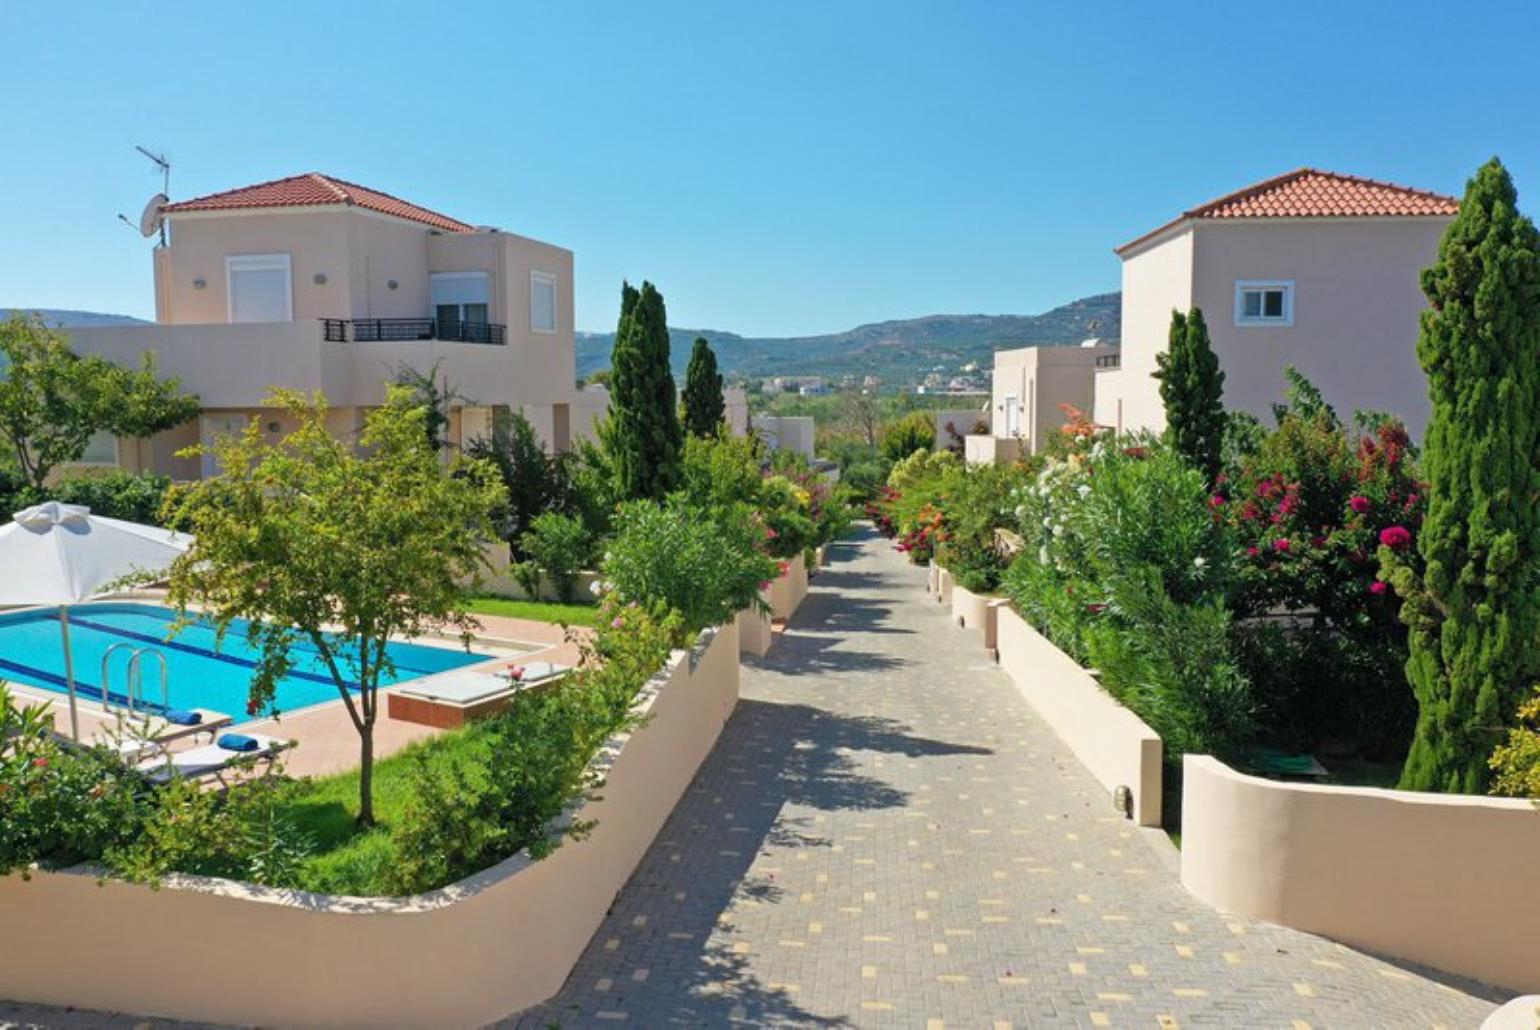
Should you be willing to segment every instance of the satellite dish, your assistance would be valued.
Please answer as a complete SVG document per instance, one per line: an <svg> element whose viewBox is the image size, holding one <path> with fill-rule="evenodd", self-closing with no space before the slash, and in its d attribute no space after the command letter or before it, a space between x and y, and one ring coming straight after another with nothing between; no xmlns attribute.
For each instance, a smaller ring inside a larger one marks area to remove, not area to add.
<svg viewBox="0 0 1540 1030"><path fill-rule="evenodd" d="M169 199L165 193L157 193L148 201L143 210L138 227L142 235L147 238L156 234L161 228L163 220L163 209Z"/></svg>

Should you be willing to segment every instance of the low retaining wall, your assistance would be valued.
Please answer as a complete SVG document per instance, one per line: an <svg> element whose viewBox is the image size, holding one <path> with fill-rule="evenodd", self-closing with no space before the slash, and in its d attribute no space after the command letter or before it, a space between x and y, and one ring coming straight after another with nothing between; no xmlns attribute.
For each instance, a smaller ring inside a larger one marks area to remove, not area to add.
<svg viewBox="0 0 1540 1030"><path fill-rule="evenodd" d="M748 609L738 611L736 623L740 644L740 653L750 654L761 657L767 654L773 642L773 626L771 616L764 612Z"/></svg>
<svg viewBox="0 0 1540 1030"><path fill-rule="evenodd" d="M1540 847L1540 813L1532 801L1277 782L1238 773L1211 756L1184 755L1181 864L1183 885L1197 897L1220 909L1319 934L1358 947L1521 991L1540 991L1540 951L1526 943L1540 924L1540 895L1530 888Z"/></svg>
<svg viewBox="0 0 1540 1030"><path fill-rule="evenodd" d="M1011 677L1019 691L1109 792L1125 785L1132 793L1132 817L1140 826L1161 826L1162 739L1137 716L1110 696L1092 676L1035 630L1013 610L1003 605L996 611L999 663Z"/></svg>
<svg viewBox="0 0 1540 1030"><path fill-rule="evenodd" d="M446 889L403 899L348 898L279 890L199 877L173 877L160 891L112 880L100 886L91 872L37 873L29 883L14 875L0 881L0 998L236 1024L354 1027L478 1026L540 1002L557 991L707 754L738 700L739 672L736 625L704 634L694 651L677 653L644 690L641 701L650 718L640 729L617 738L596 760L607 774L602 798L585 804L575 818L598 821L588 839L568 842L540 863L521 854Z"/></svg>
<svg viewBox="0 0 1540 1030"><path fill-rule="evenodd" d="M983 630L991 617L989 609L991 598L985 595L975 593L954 583L951 593L951 612L954 619L963 627Z"/></svg>
<svg viewBox="0 0 1540 1030"><path fill-rule="evenodd" d="M809 587L808 576L804 556L799 554L787 562L787 572L771 582L769 597L773 619L790 619L807 595Z"/></svg>
<svg viewBox="0 0 1540 1030"><path fill-rule="evenodd" d="M528 593L512 574L510 557L507 544L499 541L484 547L483 553L489 567L482 570L481 581L477 588L481 592L495 596L519 600L529 599L551 601L559 600L549 577L542 573L539 598L530 598ZM597 572L585 571L579 573L575 591L575 600L579 602L593 600L592 584L600 578Z"/></svg>

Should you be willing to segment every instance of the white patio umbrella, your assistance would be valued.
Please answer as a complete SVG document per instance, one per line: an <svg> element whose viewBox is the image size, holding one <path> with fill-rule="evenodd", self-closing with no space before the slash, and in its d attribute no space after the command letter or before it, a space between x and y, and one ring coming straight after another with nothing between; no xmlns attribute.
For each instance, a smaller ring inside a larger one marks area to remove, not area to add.
<svg viewBox="0 0 1540 1030"><path fill-rule="evenodd" d="M92 515L88 507L49 502L15 513L13 522L0 529L0 605L58 605L73 738L80 739L68 619L68 606L89 600L127 577L163 573L193 542L190 536L150 526Z"/></svg>

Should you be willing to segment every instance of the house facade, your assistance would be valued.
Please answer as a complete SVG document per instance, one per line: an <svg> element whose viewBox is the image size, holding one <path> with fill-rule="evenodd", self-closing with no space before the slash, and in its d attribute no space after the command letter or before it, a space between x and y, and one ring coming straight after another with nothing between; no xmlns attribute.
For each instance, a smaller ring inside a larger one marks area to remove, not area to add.
<svg viewBox="0 0 1540 1030"><path fill-rule="evenodd" d="M522 410L554 452L566 449L574 436L575 376L573 317L573 254L566 249L492 228L474 226L367 187L312 173L165 205L169 243L153 250L156 323L70 329L72 348L128 365L152 351L162 374L175 375L204 405L199 420L146 441L116 440L112 463L191 479L210 471L208 464L174 457L177 450L242 428L255 418L275 437L290 429L282 413L263 404L273 387L324 392L335 432L353 434L400 370L434 371L455 390L448 437L456 444L487 434L498 411ZM104 446L88 457L108 464Z"/></svg>
<svg viewBox="0 0 1540 1030"><path fill-rule="evenodd" d="M995 351L990 410L983 420L991 431L968 436L964 452L971 463L990 463L1013 460L1024 455L1038 452L1066 420L1065 405L1070 405L1089 416L1095 404L1095 376L1098 369L1116 363L1119 348L1094 339L1077 346L1041 346Z"/></svg>
<svg viewBox="0 0 1540 1030"><path fill-rule="evenodd" d="M1420 437L1430 413L1425 380L1415 354L1419 314L1427 306L1419 285L1419 271L1434 262L1440 237L1458 209L1457 198L1378 181L1306 168L1290 172L1200 206L1116 249L1122 263L1121 366L1094 374L1095 421L1121 430L1163 430L1165 417L1155 378L1156 354L1165 351L1172 310L1202 309L1225 379L1225 406L1270 419L1271 406L1283 398L1285 367L1292 365L1313 382L1345 419L1358 409L1386 410L1403 418L1414 437Z"/></svg>

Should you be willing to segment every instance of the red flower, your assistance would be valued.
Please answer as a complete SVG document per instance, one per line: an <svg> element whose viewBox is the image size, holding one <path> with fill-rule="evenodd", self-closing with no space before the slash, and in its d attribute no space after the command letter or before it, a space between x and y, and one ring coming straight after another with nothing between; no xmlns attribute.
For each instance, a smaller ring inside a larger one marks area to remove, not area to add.
<svg viewBox="0 0 1540 1030"><path fill-rule="evenodd" d="M41 757L37 757L32 760L32 765L37 768L46 768L49 763L47 758Z"/></svg>
<svg viewBox="0 0 1540 1030"><path fill-rule="evenodd" d="M1388 590L1388 584L1383 581L1376 580L1370 584L1368 589L1370 594L1376 596L1384 595Z"/></svg>
<svg viewBox="0 0 1540 1030"><path fill-rule="evenodd" d="M1326 546L1327 538L1321 535L1316 535L1311 538L1311 545L1316 548L1322 548Z"/></svg>
<svg viewBox="0 0 1540 1030"><path fill-rule="evenodd" d="M1255 546L1248 546L1246 549L1246 554L1251 557L1255 557L1259 555L1259 549Z"/></svg>
<svg viewBox="0 0 1540 1030"><path fill-rule="evenodd" d="M1382 530L1379 535L1380 543L1393 549L1400 549L1410 545L1412 538L1411 532L1401 525L1393 525Z"/></svg>
<svg viewBox="0 0 1540 1030"><path fill-rule="evenodd" d="M1221 507L1226 503L1223 495L1217 494L1212 495L1209 501L1210 507L1216 509Z"/></svg>
<svg viewBox="0 0 1540 1030"><path fill-rule="evenodd" d="M1272 545L1275 550L1281 552L1288 552L1291 545L1289 539L1285 538L1279 538L1274 540Z"/></svg>
<svg viewBox="0 0 1540 1030"><path fill-rule="evenodd" d="M261 705L257 699L252 698L247 701L246 710L247 715L252 716L257 715Z"/></svg>
<svg viewBox="0 0 1540 1030"><path fill-rule="evenodd" d="M1372 506L1372 502L1367 497L1360 495L1355 495L1349 499L1349 506L1353 512L1360 514L1364 514L1368 513Z"/></svg>
<svg viewBox="0 0 1540 1030"><path fill-rule="evenodd" d="M1094 614L1098 614L1105 610L1107 604L1101 603L1093 603L1087 605L1087 610Z"/></svg>

